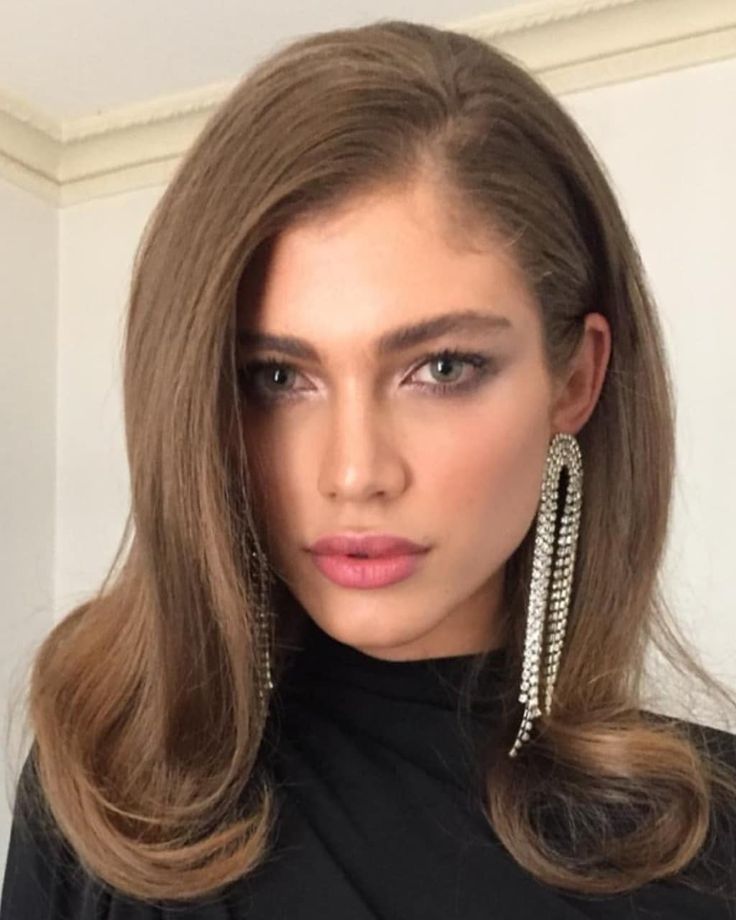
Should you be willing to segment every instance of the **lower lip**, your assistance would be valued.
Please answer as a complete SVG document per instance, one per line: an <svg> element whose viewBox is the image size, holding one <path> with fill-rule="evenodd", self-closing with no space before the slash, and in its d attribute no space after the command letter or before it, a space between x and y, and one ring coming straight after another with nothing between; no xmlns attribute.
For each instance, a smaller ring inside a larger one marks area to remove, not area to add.
<svg viewBox="0 0 736 920"><path fill-rule="evenodd" d="M313 562L323 574L337 584L344 587L373 588L389 585L407 579L416 569L424 553L413 553L377 558L356 558L343 555L324 555L312 554Z"/></svg>

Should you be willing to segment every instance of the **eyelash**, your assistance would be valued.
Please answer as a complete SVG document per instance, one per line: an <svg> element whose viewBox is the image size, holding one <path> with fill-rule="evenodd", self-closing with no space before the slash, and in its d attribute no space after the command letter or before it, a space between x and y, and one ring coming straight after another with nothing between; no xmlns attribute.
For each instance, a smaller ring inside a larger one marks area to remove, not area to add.
<svg viewBox="0 0 736 920"><path fill-rule="evenodd" d="M496 371L496 364L490 356L477 353L468 353L455 349L445 349L425 356L412 373L412 375L426 365L441 359L449 359L470 365L474 371L471 379L460 383L419 384L420 389L428 391L441 397L459 395L473 389L485 378ZM247 363L240 371L240 376L245 387L253 388L255 375L261 370L268 368L279 368L289 370L296 370L292 365L274 358L267 358ZM298 398L284 390L283 394L266 395L262 398L268 402L276 402Z"/></svg>

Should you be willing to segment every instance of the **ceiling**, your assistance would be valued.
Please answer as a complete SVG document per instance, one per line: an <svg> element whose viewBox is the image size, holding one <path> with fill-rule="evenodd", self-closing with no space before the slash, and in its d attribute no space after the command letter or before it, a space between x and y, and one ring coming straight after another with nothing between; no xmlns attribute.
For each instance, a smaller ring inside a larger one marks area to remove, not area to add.
<svg viewBox="0 0 736 920"><path fill-rule="evenodd" d="M398 18L444 25L515 6L528 6L521 0L324 0L301 3L274 2L259 4L242 0L29 0L3 0L0 36L0 90L59 120L71 119L241 76L252 64L289 39L305 33L363 24L376 19Z"/></svg>
<svg viewBox="0 0 736 920"><path fill-rule="evenodd" d="M60 207L135 188L164 184L215 108L254 65L296 37L395 18L423 22L467 32L509 54L556 94L566 94L736 56L736 2L727 0L420 0L340 0L286 7L276 0L264 8L227 0L2 0L0 39L0 176Z"/></svg>

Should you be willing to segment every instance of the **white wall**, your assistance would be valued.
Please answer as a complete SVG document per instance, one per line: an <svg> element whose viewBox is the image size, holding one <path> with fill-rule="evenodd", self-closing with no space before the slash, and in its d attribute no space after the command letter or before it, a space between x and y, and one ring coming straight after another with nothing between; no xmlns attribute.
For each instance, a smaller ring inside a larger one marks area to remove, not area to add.
<svg viewBox="0 0 736 920"><path fill-rule="evenodd" d="M134 251L145 222L163 188L136 191L70 207L61 212L59 260L58 416L55 584L55 610L57 620L87 595L104 576L122 535L129 502L129 482L122 413L121 367L124 315Z"/></svg>
<svg viewBox="0 0 736 920"><path fill-rule="evenodd" d="M127 512L128 486L119 385L120 335L133 249L161 188L139 191L67 208L60 216L58 342L54 342L56 289L56 220L49 208L8 187L0 186L1 267L0 406L2 417L0 488L3 527L0 539L5 610L2 620L3 680L16 650L94 589L106 571L120 537ZM733 306L733 216L736 212L736 125L732 116L736 82L736 59L569 95L564 100L591 138L606 163L640 247L658 298L673 365L678 402L679 475L666 577L678 613L708 665L736 688L736 588L731 576L734 545L731 522L736 515L736 482L731 474L736 426L736 380L732 372L736 322ZM57 400L57 438L54 456L54 386ZM661 704L676 713L676 700ZM0 834L8 824L0 814Z"/></svg>
<svg viewBox="0 0 736 920"><path fill-rule="evenodd" d="M678 467L671 534L664 579L679 619L690 633L705 665L736 689L736 583L733 578L734 539L733 522L736 517L736 482L733 459L736 448L736 374L733 369L736 334L734 255L736 244L736 121L736 58L570 95L564 101L602 155L637 240L660 309L672 365L677 404ZM664 698L660 710L676 713L679 701ZM702 707L703 721L719 722Z"/></svg>
<svg viewBox="0 0 736 920"><path fill-rule="evenodd" d="M56 339L58 215L54 208L0 179L0 583L2 587L2 615L0 619L0 668L3 753L10 705L23 696L25 671L37 644L52 623L55 510L55 452L57 343ZM0 773L3 794L0 803L0 852L5 853L9 830L7 803L11 794L3 756ZM15 735L6 751L9 757L16 748L19 737Z"/></svg>

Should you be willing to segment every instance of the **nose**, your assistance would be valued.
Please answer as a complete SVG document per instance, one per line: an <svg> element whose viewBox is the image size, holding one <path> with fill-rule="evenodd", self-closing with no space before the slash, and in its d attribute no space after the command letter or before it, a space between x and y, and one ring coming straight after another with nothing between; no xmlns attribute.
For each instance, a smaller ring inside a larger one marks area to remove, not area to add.
<svg viewBox="0 0 736 920"><path fill-rule="evenodd" d="M353 395L335 403L328 416L327 428L324 434L324 447L319 476L319 487L321 494L330 499L346 502L363 502L377 496L386 499L394 497L405 489L408 476L407 468L399 448L390 416L369 400Z"/></svg>

